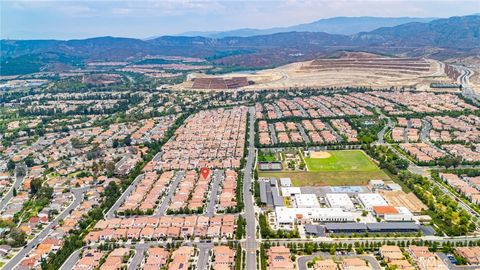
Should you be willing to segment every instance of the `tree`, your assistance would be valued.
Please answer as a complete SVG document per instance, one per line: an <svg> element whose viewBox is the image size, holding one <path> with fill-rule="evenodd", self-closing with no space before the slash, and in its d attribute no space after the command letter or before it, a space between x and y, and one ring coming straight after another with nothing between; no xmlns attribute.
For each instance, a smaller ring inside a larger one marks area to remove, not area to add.
<svg viewBox="0 0 480 270"><path fill-rule="evenodd" d="M7 170L12 171L14 170L16 165L14 161L10 159L7 164Z"/></svg>
<svg viewBox="0 0 480 270"><path fill-rule="evenodd" d="M28 156L24 159L25 164L29 167L32 167L34 165L34 161L33 156L30 155Z"/></svg>
<svg viewBox="0 0 480 270"><path fill-rule="evenodd" d="M27 172L25 167L21 166L19 167L17 167L16 172L17 176L20 176L21 177L26 175L26 171Z"/></svg>
<svg viewBox="0 0 480 270"><path fill-rule="evenodd" d="M42 180L39 178L35 178L37 179L33 179L30 184L30 193L34 195L41 189L42 185Z"/></svg>
<svg viewBox="0 0 480 270"><path fill-rule="evenodd" d="M9 234L10 240L11 238L11 243L12 247L19 247L25 245L26 241L26 233L19 229L14 227L15 228L12 228Z"/></svg>

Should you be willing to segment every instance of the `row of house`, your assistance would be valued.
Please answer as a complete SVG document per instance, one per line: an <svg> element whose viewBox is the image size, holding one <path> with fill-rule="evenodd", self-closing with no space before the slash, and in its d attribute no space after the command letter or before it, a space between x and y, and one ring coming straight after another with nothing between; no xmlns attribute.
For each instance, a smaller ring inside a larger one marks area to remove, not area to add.
<svg viewBox="0 0 480 270"><path fill-rule="evenodd" d="M186 239L192 237L225 238L232 238L235 231L235 216L231 215L216 216L211 218L204 216L198 216L193 215L183 217L179 216L175 217L164 216L159 218L151 217L146 217L103 220L98 222L93 230L86 235L85 241L92 242L116 240L129 239L143 239L150 240L154 239L171 238L177 239L182 238Z"/></svg>

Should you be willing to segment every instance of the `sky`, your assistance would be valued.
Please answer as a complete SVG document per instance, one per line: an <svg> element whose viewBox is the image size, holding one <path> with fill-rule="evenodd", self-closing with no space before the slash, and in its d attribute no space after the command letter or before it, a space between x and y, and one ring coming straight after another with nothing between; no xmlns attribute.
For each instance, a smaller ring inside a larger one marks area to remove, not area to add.
<svg viewBox="0 0 480 270"><path fill-rule="evenodd" d="M82 1L50 0L10 1L0 0L0 39L75 39L102 36L145 38L162 35L177 34L189 31L219 31L243 28L265 28L287 26L311 22L319 19L342 16L413 17L450 17L480 13L480 0L409 0L405 1L393 0L245 0L241 1L225 0L172 0L150 1L116 1L112 0Z"/></svg>

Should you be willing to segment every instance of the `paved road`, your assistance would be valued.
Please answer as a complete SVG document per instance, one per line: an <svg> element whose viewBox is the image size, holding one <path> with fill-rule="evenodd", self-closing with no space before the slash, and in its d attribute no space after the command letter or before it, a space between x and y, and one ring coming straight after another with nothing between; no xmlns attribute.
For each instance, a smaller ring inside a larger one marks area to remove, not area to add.
<svg viewBox="0 0 480 270"><path fill-rule="evenodd" d="M283 118L283 114L282 112L276 103L272 103L272 104L274 108L274 110L277 116L277 118Z"/></svg>
<svg viewBox="0 0 480 270"><path fill-rule="evenodd" d="M300 124L302 123L296 123L296 126L300 133L305 143L311 143L310 139L307 135L302 125Z"/></svg>
<svg viewBox="0 0 480 270"><path fill-rule="evenodd" d="M428 178L429 180L446 194L455 199L459 205L471 215L476 217L479 218L480 214L477 212L467 204L462 201L462 199L453 193L448 189L441 184L436 181L437 180L432 179L430 171L433 167L422 167L418 166L411 161L396 150L395 148L391 147L390 149L394 150L401 158L403 158L409 162L409 166L407 170L412 173L416 174L421 175Z"/></svg>
<svg viewBox="0 0 480 270"><path fill-rule="evenodd" d="M322 237L306 239L268 239L269 242L273 242L278 243L282 245L286 245L290 243L295 243L299 244L308 242L313 243L351 244L360 243L368 243L372 242L377 243L382 243L386 241L396 242L417 241L423 240L424 241L431 241L441 243L451 243L456 242L475 241L480 240L480 235L473 235L471 236L452 237L444 236L437 236L403 237L397 237L393 238L391 237L349 238L336 238Z"/></svg>
<svg viewBox="0 0 480 270"><path fill-rule="evenodd" d="M429 142L429 134L431 129L431 125L430 122L424 119L422 119L422 128L420 134L420 138L422 142Z"/></svg>
<svg viewBox="0 0 480 270"><path fill-rule="evenodd" d="M22 259L33 250L34 246L35 247L54 230L53 228L57 226L61 220L63 220L69 215L71 210L75 209L81 203L83 199L84 193L88 188L79 188L77 189L71 189L71 191L74 196L74 201L64 210L49 224L35 237L8 262L5 264L3 269L14 269L17 264L19 264Z"/></svg>
<svg viewBox="0 0 480 270"><path fill-rule="evenodd" d="M344 141L343 137L337 133L337 132L330 124L330 123L325 122L325 125L327 129L329 129L336 138L337 140L337 142L341 142Z"/></svg>
<svg viewBox="0 0 480 270"><path fill-rule="evenodd" d="M387 116L383 114L379 108L376 108L377 113L381 114L380 115L379 117L387 120L387 125L383 127L383 128L377 135L377 142L381 144L385 143L384 141L384 137L386 132L394 127L394 124L390 117Z"/></svg>
<svg viewBox="0 0 480 270"><path fill-rule="evenodd" d="M307 270L307 263L312 260L316 257L320 257L324 259L328 259L333 257L333 256L326 252L318 252L311 255L304 256L298 257L297 262L297 268L300 270ZM374 270L380 270L382 269L380 265L376 259L372 256L356 255L346 255L344 256L338 256L336 257L341 259L342 258L349 257L353 257L360 258L367 261L372 268Z"/></svg>
<svg viewBox="0 0 480 270"><path fill-rule="evenodd" d="M154 215L157 216L163 216L168 208L170 202L179 184L184 177L185 176L185 172L179 171L181 172L177 172L173 181L169 186L168 192L167 194L161 203L161 204L157 209Z"/></svg>
<svg viewBox="0 0 480 270"><path fill-rule="evenodd" d="M80 254L83 249L79 249L75 251L70 255L70 256L64 263L61 267L60 270L71 270L80 258Z"/></svg>
<svg viewBox="0 0 480 270"><path fill-rule="evenodd" d="M273 124L268 124L268 128L270 132L271 138L271 143L274 145L278 143L278 142L275 129Z"/></svg>
<svg viewBox="0 0 480 270"><path fill-rule="evenodd" d="M447 265L448 269L459 270L465 270L478 269L478 265L460 265L462 266L452 264L450 260L448 258L445 253L439 252L437 252L437 254L443 262Z"/></svg>
<svg viewBox="0 0 480 270"><path fill-rule="evenodd" d="M135 254L132 260L128 266L128 270L133 270L140 269L140 264L141 264L144 257L144 251L147 250L147 247L143 247L136 247L135 250Z"/></svg>
<svg viewBox="0 0 480 270"><path fill-rule="evenodd" d="M311 261L316 257L320 257L323 259L329 259L333 257L328 253L324 252L318 252L311 255L299 256L297 259L297 269L302 270L307 270L307 263Z"/></svg>
<svg viewBox="0 0 480 270"><path fill-rule="evenodd" d="M409 162L409 166L407 170L412 173L420 175L427 177L430 181L444 192L456 200L460 206L470 214L478 218L480 217L480 214L478 213L468 205L462 201L462 199L457 196L438 182L431 178L430 170L435 169L439 169L444 168L439 166L433 167L425 167L419 166L414 163L409 159L395 149L395 148L388 144L385 144L401 158ZM456 168L463 168L463 166L459 166ZM475 168L475 166L472 167Z"/></svg>
<svg viewBox="0 0 480 270"><path fill-rule="evenodd" d="M247 223L246 227L246 234L247 238L245 243L246 257L246 269L253 270L257 269L256 265L257 261L256 254L257 247L256 236L256 220L254 210L253 197L251 191L252 172L255 158L254 136L255 108L250 106L249 111L250 118L249 121L249 134L248 138L249 142L248 149L248 155L244 173L243 186L243 195L245 212L244 215Z"/></svg>
<svg viewBox="0 0 480 270"><path fill-rule="evenodd" d="M144 177L144 174L140 174L142 175L137 176L132 183L123 193L105 215L105 219L111 219L115 217L115 213L118 209L124 202L126 198L130 195L140 181L142 181Z"/></svg>
<svg viewBox="0 0 480 270"><path fill-rule="evenodd" d="M215 170L212 175L213 179L212 187L210 192L210 196L206 209L206 216L211 217L213 217L215 212L215 207L217 200L218 192L220 184L221 183L223 182L224 178L224 171L222 170Z"/></svg>
<svg viewBox="0 0 480 270"><path fill-rule="evenodd" d="M213 244L210 243L209 245L203 245L198 247L199 252L197 264L197 270L206 270L210 269L208 267L210 259L210 251L213 247Z"/></svg>
<svg viewBox="0 0 480 270"><path fill-rule="evenodd" d="M1 211L5 208L8 203L13 197L13 189L16 189L18 192L18 190L22 183L24 178L25 178L28 173L28 169L25 165L21 165L17 167L21 167L25 169L25 176L21 176L17 175L17 172L18 168L15 169L15 181L12 186L2 199L1 198L0 205L0 211Z"/></svg>
<svg viewBox="0 0 480 270"><path fill-rule="evenodd" d="M480 96L479 94L475 92L475 90L471 88L469 84L470 84L469 79L472 74L473 76L473 72L469 69L465 67L457 66L456 66L462 73L458 79L458 81L462 86L462 93L465 97L470 99L474 101L475 103L479 104L480 100Z"/></svg>
<svg viewBox="0 0 480 270"><path fill-rule="evenodd" d="M295 105L300 112L301 112L303 117L307 117L307 118L309 117L309 113L302 107L304 106L302 106L296 102L295 101Z"/></svg>

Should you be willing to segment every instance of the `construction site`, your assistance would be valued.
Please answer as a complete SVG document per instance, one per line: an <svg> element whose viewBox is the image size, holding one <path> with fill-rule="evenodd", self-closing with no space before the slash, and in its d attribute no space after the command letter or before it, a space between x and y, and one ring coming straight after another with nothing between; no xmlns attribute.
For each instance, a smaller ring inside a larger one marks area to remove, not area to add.
<svg viewBox="0 0 480 270"><path fill-rule="evenodd" d="M344 87L399 88L414 88L420 90L431 90L432 83L441 84L451 84L456 83L456 73L442 62L436 60L421 58L395 58L360 52L345 52L338 58L318 59L310 61L292 63L279 67L246 74L241 72L221 75L207 75L194 72L185 82L171 87L175 89L217 90L226 89L238 89L251 90L317 87Z"/></svg>

